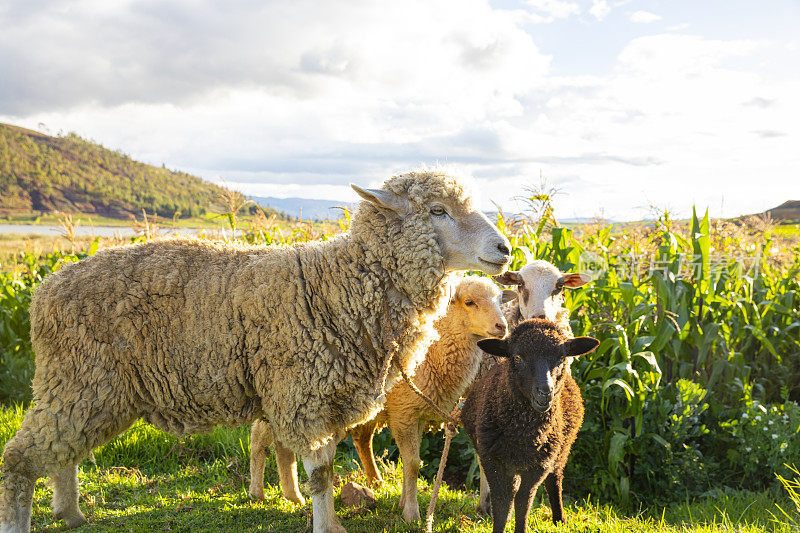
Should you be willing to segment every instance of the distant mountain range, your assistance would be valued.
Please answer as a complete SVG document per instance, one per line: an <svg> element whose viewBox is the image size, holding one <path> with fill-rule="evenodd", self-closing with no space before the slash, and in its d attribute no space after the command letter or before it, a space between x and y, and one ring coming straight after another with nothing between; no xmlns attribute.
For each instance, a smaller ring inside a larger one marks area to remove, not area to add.
<svg viewBox="0 0 800 533"><path fill-rule="evenodd" d="M342 216L342 208L348 208L352 214L358 204L348 204L348 202L317 199L311 199L294 197L288 198L264 197L249 197L260 206L267 207L286 214L291 217L309 220L336 220ZM573 218L558 219L561 223L578 224L594 222L596 219L592 217L577 217ZM494 219L497 215L496 211L485 212L490 219ZM515 217L514 213L505 212L505 217Z"/></svg>
<svg viewBox="0 0 800 533"><path fill-rule="evenodd" d="M353 212L355 208L355 204L349 204L349 202L301 198L249 197L261 207L270 208L288 215L294 218L300 218L308 220L335 220L341 217L342 213L342 208L346 208Z"/></svg>

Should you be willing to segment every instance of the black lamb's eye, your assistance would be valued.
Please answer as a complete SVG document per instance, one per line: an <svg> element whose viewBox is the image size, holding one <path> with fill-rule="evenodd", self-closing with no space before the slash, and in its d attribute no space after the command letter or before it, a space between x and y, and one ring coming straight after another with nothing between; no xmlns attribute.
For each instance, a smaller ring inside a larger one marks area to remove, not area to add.
<svg viewBox="0 0 800 533"><path fill-rule="evenodd" d="M445 214L447 214L445 210L442 206L438 205L437 205L432 207L430 211L433 215L437 216L441 216Z"/></svg>
<svg viewBox="0 0 800 533"><path fill-rule="evenodd" d="M522 359L520 355L514 355L513 359L515 363L519 364L522 363Z"/></svg>

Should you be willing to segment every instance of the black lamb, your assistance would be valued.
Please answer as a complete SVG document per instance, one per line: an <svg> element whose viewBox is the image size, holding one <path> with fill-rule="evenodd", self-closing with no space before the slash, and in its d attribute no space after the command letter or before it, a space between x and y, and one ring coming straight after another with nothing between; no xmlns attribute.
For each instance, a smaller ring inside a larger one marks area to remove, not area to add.
<svg viewBox="0 0 800 533"><path fill-rule="evenodd" d="M462 422L478 454L481 465L489 483L494 533L504 532L512 502L515 506L515 533L524 533L532 499L543 480L549 497L554 523L564 522L562 499L563 472L573 443L583 420L584 409L580 391L570 372L571 358L591 352L599 345L599 340L589 337L571 338L571 334L553 323L542 319L532 319L520 323L507 339L485 339L478 343L483 350L502 359L491 371L474 385L468 395L461 413Z"/></svg>

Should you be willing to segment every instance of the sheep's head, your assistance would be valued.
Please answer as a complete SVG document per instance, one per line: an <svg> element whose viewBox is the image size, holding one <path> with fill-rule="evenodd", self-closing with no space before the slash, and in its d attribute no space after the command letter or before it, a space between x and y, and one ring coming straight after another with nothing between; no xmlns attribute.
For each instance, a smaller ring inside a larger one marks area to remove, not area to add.
<svg viewBox="0 0 800 533"><path fill-rule="evenodd" d="M535 411L546 412L552 407L554 399L563 387L563 378L570 370L570 359L593 351L600 344L597 339L590 337L581 337L571 338L551 322L541 319L532 319L520 323L507 339L485 339L478 342L478 346L489 354L510 359L510 373L513 391L521 402L528 402Z"/></svg>
<svg viewBox="0 0 800 533"><path fill-rule="evenodd" d="M591 277L585 274L577 273L563 273L551 263L541 260L537 260L529 263L518 271L508 271L494 278L500 284L517 286L519 293L519 308L523 319L538 318L545 318L555 323L558 310L562 307L564 300L564 290L577 288L591 281Z"/></svg>
<svg viewBox="0 0 800 533"><path fill-rule="evenodd" d="M445 272L479 270L491 274L499 274L506 269L510 260L510 243L488 219L488 218L473 205L472 197L456 178L442 173L429 171L418 171L394 177L386 181L381 189L362 189L354 185L353 189L387 218L397 221L403 229L412 228L422 234L430 233L434 238L442 257Z"/></svg>
<svg viewBox="0 0 800 533"><path fill-rule="evenodd" d="M507 323L500 306L504 298L508 298L511 291L502 291L488 279L475 276L471 276L461 280L456 287L450 306L458 306L466 318L465 325L473 335L480 337L504 337L507 332Z"/></svg>

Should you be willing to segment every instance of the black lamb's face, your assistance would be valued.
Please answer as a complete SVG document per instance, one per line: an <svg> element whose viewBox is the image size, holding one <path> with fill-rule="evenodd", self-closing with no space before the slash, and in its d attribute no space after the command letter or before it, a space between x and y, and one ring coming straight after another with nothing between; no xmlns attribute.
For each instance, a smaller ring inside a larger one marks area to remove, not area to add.
<svg viewBox="0 0 800 533"><path fill-rule="evenodd" d="M510 372L514 385L513 389L520 402L527 403L535 410L542 413L550 410L565 373L569 371L568 359L592 352L599 344L599 340L589 337L568 338L551 322L540 319L533 319L520 323L508 339L486 339L478 342L479 347L489 354L510 358Z"/></svg>
<svg viewBox="0 0 800 533"><path fill-rule="evenodd" d="M513 376L517 385L516 389L521 396L520 400L528 401L532 408L539 412L547 412L552 406L556 384L560 381L566 366L566 358L549 350L543 350L536 353L526 353L520 350L512 350L511 363L513 370Z"/></svg>

